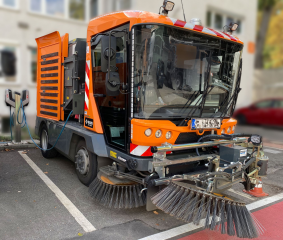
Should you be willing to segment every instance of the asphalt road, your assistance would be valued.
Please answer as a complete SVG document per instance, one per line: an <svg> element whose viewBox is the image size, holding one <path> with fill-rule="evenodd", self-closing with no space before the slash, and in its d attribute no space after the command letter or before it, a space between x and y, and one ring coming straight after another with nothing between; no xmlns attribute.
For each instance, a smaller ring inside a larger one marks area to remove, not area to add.
<svg viewBox="0 0 283 240"><path fill-rule="evenodd" d="M0 239L6 240L17 239L113 239L137 239L182 225L185 223L158 210L156 214L152 212L146 212L145 207L129 210L117 210L109 209L97 204L89 197L87 187L81 184L76 175L74 164L64 157L59 157L47 160L41 156L40 150L36 149L29 149L27 155L51 180L66 196L85 217L97 230L87 234L62 203L58 199L55 195L16 150L0 152L0 214L1 218L0 225ZM263 180L264 184L263 189L271 196L283 192L283 175L281 171L283 168L282 155L283 157L283 144L281 150L266 147L266 155L270 157L268 174ZM259 199L245 195L242 191L243 187L241 184L236 184L231 191L226 193L246 203L250 203ZM236 131L242 131L241 126ZM280 141L280 136L276 140Z"/></svg>

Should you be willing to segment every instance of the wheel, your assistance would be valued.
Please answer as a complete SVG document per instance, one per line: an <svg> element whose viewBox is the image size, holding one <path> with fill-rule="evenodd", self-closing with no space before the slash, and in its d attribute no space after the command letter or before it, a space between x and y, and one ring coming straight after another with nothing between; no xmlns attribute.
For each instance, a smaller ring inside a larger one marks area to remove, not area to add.
<svg viewBox="0 0 283 240"><path fill-rule="evenodd" d="M239 124L243 125L247 124L246 117L243 115L241 114L237 116L236 119L237 119Z"/></svg>
<svg viewBox="0 0 283 240"><path fill-rule="evenodd" d="M76 149L75 161L76 167L76 172L79 179L84 185L89 186L97 176L97 157L95 154L88 151L84 140L82 140L78 142Z"/></svg>
<svg viewBox="0 0 283 240"><path fill-rule="evenodd" d="M45 149L49 149L52 148L52 145L48 143L48 131L46 125L45 125L41 128L40 135L40 144L41 148ZM47 159L56 157L58 154L57 150L54 148L50 150L41 150L42 156Z"/></svg>
<svg viewBox="0 0 283 240"><path fill-rule="evenodd" d="M175 90L181 90L183 86L183 79L181 75L182 74L178 74L174 80L173 78L172 84L172 88Z"/></svg>

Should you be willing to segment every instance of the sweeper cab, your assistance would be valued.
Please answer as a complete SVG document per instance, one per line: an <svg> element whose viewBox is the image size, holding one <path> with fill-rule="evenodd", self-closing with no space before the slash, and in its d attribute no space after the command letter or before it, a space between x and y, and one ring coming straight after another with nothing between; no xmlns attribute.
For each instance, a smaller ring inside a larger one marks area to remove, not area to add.
<svg viewBox="0 0 283 240"><path fill-rule="evenodd" d="M100 204L111 208L131 208L145 206L148 211L158 208L180 219L197 224L205 217L205 228L215 229L219 216L221 220L221 232L240 237L258 237L259 231L244 203L227 197L225 191L241 181L246 191L250 191L261 181L259 177L265 175L268 161L262 150L262 139L259 135L235 134L236 121L232 117L240 90L243 42L233 35L233 31L237 29L237 24L231 23L224 32L203 27L198 18L188 22L168 17L168 12L174 9L174 2L164 1L162 14L139 11L125 11L112 13L94 18L89 22L86 39L69 40L68 34L61 36L57 31L36 39L38 47L37 86L37 104L36 133L40 138L43 157L50 158L62 154L74 162L79 180L89 187L90 194L95 200L94 204Z"/></svg>

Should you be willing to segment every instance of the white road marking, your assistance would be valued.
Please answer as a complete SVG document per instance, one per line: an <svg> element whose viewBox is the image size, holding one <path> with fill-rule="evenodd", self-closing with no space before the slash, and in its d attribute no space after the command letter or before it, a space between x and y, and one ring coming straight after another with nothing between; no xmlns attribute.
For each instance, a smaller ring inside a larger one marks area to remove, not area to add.
<svg viewBox="0 0 283 240"><path fill-rule="evenodd" d="M283 152L281 151L279 151L271 149L266 148L265 147L264 152L272 153L273 154L278 154Z"/></svg>
<svg viewBox="0 0 283 240"><path fill-rule="evenodd" d="M231 189L227 190L233 193L241 196L247 198L251 200L255 200L256 199L243 192L236 191L233 189Z"/></svg>
<svg viewBox="0 0 283 240"><path fill-rule="evenodd" d="M203 228L204 227L205 219L200 220L200 225L197 226L192 223L186 224L169 230L165 231L140 239L141 240L164 240L168 239L184 234L189 234L191 231ZM280 193L280 194L270 197L265 198L247 205L247 207L250 211L253 210L263 207L267 205L283 199L283 193Z"/></svg>
<svg viewBox="0 0 283 240"><path fill-rule="evenodd" d="M44 182L56 196L66 208L69 212L81 226L84 230L86 232L91 232L96 230L96 229L76 207L67 197L50 179L46 174L44 174L40 168L25 154L23 154L21 150L19 153L36 173Z"/></svg>
<svg viewBox="0 0 283 240"><path fill-rule="evenodd" d="M268 146L266 147L270 148L283 151L283 149L281 148L277 148Z"/></svg>

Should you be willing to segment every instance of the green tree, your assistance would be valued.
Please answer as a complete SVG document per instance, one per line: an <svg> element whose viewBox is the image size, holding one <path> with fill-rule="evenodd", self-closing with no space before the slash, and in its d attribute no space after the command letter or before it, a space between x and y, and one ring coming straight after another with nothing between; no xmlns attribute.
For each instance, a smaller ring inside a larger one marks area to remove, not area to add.
<svg viewBox="0 0 283 240"><path fill-rule="evenodd" d="M258 3L258 8L262 15L261 20L260 26L258 31L257 42L256 41L257 47L256 56L255 67L258 68L263 68L264 64L264 47L267 33L270 19L272 12L272 10L275 5L279 0L259 0Z"/></svg>

